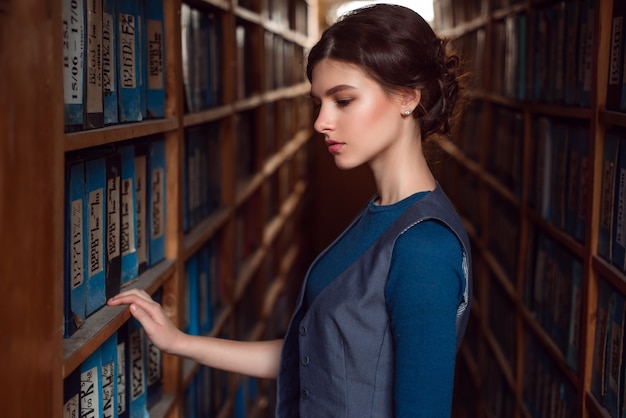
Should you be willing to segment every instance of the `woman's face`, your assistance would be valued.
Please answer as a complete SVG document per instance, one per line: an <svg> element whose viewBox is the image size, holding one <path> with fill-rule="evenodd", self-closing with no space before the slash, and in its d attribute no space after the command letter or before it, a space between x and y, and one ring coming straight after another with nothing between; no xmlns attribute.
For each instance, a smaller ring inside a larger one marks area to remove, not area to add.
<svg viewBox="0 0 626 418"><path fill-rule="evenodd" d="M403 135L407 125L401 115L403 110L399 100L386 93L377 82L368 76L357 66L330 59L324 59L315 66L312 72L311 96L319 112L313 127L323 135L329 151L334 157L336 165L343 169L353 168L365 163L374 164L378 162L392 161L394 157L386 158L394 153L394 146Z"/></svg>

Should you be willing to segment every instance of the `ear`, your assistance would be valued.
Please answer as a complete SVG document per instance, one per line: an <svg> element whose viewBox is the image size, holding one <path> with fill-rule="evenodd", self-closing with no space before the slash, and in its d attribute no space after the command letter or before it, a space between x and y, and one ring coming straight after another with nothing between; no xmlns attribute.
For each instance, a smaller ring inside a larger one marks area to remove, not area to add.
<svg viewBox="0 0 626 418"><path fill-rule="evenodd" d="M412 111L417 107L420 102L421 98L421 90L417 89L412 89L408 88L401 91L398 96L398 103L402 111L407 110L407 109Z"/></svg>

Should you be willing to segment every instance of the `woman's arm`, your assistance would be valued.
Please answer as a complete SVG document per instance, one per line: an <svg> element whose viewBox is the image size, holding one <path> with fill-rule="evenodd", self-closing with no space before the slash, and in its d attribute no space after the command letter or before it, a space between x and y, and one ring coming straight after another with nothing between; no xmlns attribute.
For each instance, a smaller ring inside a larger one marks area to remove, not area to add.
<svg viewBox="0 0 626 418"><path fill-rule="evenodd" d="M131 289L113 297L107 303L112 306L125 304L129 305L131 314L142 324L147 336L158 348L164 352L188 358L207 366L233 372L261 378L277 378L279 364L283 341L279 340L246 342L210 337L188 335L179 330L169 319L160 305L156 302L144 291L136 289Z"/></svg>

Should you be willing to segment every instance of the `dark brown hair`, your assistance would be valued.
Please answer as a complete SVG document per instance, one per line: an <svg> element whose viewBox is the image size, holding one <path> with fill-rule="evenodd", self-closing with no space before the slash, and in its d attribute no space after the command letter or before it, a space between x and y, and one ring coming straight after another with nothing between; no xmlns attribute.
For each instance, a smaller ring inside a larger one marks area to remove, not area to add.
<svg viewBox="0 0 626 418"><path fill-rule="evenodd" d="M317 44L310 51L307 64L307 77L311 82L313 68L321 61L326 58L357 65L371 77L378 82L387 93L394 93L406 88L421 90L421 98L419 106L414 110L413 115L419 122L423 140L431 134L448 134L454 107L459 98L461 87L458 79L459 59L456 55L446 55L447 40L438 38L428 23L417 13L405 7L395 5L380 4L361 8L343 15L335 24L325 30Z"/></svg>

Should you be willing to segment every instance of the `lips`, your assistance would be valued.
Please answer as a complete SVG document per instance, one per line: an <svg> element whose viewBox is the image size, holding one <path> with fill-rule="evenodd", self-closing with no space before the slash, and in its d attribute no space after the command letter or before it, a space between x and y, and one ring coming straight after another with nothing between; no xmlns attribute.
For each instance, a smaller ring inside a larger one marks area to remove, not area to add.
<svg viewBox="0 0 626 418"><path fill-rule="evenodd" d="M345 144L345 143L333 141L331 140L326 140L327 148L328 146L328 150L331 154L335 154L338 153Z"/></svg>

